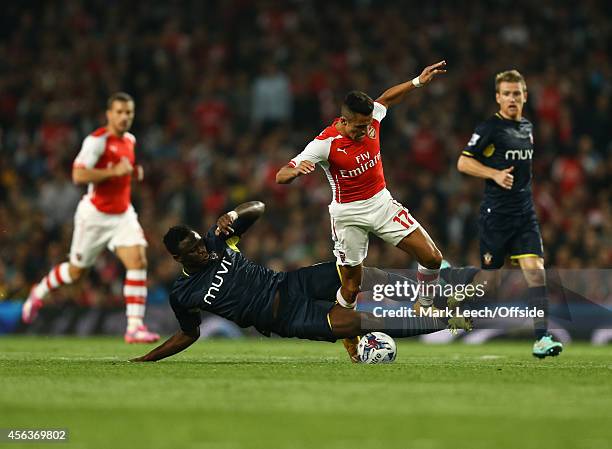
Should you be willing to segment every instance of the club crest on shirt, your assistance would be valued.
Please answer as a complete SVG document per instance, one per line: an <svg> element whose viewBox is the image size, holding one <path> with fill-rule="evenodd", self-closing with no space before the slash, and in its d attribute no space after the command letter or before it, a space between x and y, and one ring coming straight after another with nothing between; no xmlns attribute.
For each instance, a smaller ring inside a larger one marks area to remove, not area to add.
<svg viewBox="0 0 612 449"><path fill-rule="evenodd" d="M485 265L490 265L492 261L492 254L488 252L483 255L483 260Z"/></svg>
<svg viewBox="0 0 612 449"><path fill-rule="evenodd" d="M369 125L367 129L367 134L369 138L374 139L376 138L376 132L375 128L371 125Z"/></svg>

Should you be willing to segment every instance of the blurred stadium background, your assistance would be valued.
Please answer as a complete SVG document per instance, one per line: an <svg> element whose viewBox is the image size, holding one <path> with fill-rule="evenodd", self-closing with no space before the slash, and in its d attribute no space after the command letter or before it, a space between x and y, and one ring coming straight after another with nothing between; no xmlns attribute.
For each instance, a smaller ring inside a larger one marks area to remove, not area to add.
<svg viewBox="0 0 612 449"><path fill-rule="evenodd" d="M209 228L219 214L245 200L260 199L267 203L267 213L242 244L244 254L275 269L289 269L332 258L327 213L330 191L321 171L289 187L275 185L274 173L336 116L339 102L349 89L362 89L375 97L387 87L416 76L425 65L446 58L449 72L390 112L382 127L383 160L389 188L426 227L451 263L479 265L476 220L483 185L458 174L455 161L476 124L495 111L493 76L499 71L516 67L526 76L529 94L526 116L535 123L534 195L541 224L548 266L567 269L608 268L612 265L610 180L612 176L611 100L612 90L612 4L606 1L560 2L550 0L477 2L267 1L228 0L224 1L121 2L117 1L13 2L2 7L0 36L0 332L25 331L16 323L20 301L51 266L67 258L75 207L84 190L71 184L70 167L84 137L104 122L104 103L110 93L124 89L136 99L137 159L145 166L146 182L134 187L133 200L149 242L149 317L155 330L171 330L175 325L166 308L166 294L178 269L161 246L161 237L169 226L180 221L201 229ZM79 286L62 289L52 297L55 304L28 332L57 333L123 332L122 267L108 252ZM404 269L409 263L401 252L373 238L367 265Z"/></svg>

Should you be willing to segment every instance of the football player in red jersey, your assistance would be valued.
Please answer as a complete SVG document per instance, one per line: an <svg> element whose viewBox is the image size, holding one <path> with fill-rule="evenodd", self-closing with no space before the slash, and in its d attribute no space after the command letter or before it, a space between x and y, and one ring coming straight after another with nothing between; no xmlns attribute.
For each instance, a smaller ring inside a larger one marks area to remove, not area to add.
<svg viewBox="0 0 612 449"><path fill-rule="evenodd" d="M88 184L88 190L80 202L75 215L74 228L69 261L57 265L37 284L33 286L22 310L22 318L25 323L32 323L49 292L63 285L78 281L93 264L98 255L107 247L116 254L126 269L126 277L123 290L126 303L127 327L124 338L127 343L149 343L159 340L159 335L149 331L143 322L147 292L146 281L147 277L146 240L131 202L131 182L133 175L140 181L143 177L142 167L135 165L135 138L129 131L134 118L135 105L131 96L119 91L108 99L106 112L107 124L90 134L84 141L81 149L73 164L72 177L75 184Z"/></svg>
<svg viewBox="0 0 612 449"><path fill-rule="evenodd" d="M352 91L347 95L342 105L340 116L305 147L303 151L277 172L276 183L284 184L292 182L297 177L311 173L317 164L323 168L332 189L333 197L329 209L334 250L342 281L336 296L339 305L352 309L360 289L363 261L367 255L369 233L373 233L385 241L414 256L418 263L418 278L422 285L421 295L418 302L420 306L430 307L433 301L433 294L429 294L426 285L438 283L442 255L428 234L403 206L391 196L386 187L380 152L380 123L385 116L388 107L401 102L407 93L430 82L436 76L446 72L446 61L441 61L425 68L420 75L411 80L389 88L374 101L364 92ZM352 342L344 341L348 351L358 342L356 338Z"/></svg>

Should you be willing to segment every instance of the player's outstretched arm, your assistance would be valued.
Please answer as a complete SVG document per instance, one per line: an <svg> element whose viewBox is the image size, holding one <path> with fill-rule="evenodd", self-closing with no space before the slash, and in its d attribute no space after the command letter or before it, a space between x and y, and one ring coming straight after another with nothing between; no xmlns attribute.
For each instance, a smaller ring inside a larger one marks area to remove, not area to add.
<svg viewBox="0 0 612 449"><path fill-rule="evenodd" d="M419 76L410 81L399 84L388 89L380 96L375 101L387 107L394 105L402 101L407 93L430 82L436 75L446 73L446 62L444 60L426 67Z"/></svg>
<svg viewBox="0 0 612 449"><path fill-rule="evenodd" d="M228 237L236 235L236 236L240 236L262 216L265 210L265 204L260 201L251 201L239 205L233 210L218 218L216 234Z"/></svg>
<svg viewBox="0 0 612 449"><path fill-rule="evenodd" d="M285 165L277 172L276 177L276 182L279 184L287 184L292 182L296 177L311 173L315 170L315 164L308 160L304 160L299 163L295 168L290 165Z"/></svg>
<svg viewBox="0 0 612 449"><path fill-rule="evenodd" d="M180 330L162 344L143 356L131 359L130 362L150 362L160 360L178 353L182 351L194 343L199 337L199 328L195 328L192 332L187 333L181 330Z"/></svg>
<svg viewBox="0 0 612 449"><path fill-rule="evenodd" d="M512 187L514 178L511 173L515 167L509 167L503 170L499 170L486 166L472 157L461 155L458 160L457 165L457 170L465 174L485 179L491 179L503 188L510 190Z"/></svg>

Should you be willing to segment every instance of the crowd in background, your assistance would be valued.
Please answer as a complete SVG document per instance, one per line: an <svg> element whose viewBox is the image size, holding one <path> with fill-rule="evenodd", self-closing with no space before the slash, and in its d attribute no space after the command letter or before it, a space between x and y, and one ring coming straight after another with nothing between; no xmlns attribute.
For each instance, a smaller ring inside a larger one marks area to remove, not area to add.
<svg viewBox="0 0 612 449"><path fill-rule="evenodd" d="M388 188L426 228L451 263L479 265L477 218L484 182L457 173L456 161L476 125L496 111L493 78L498 71L515 68L526 76L529 94L525 114L535 125L534 198L541 225L547 266L566 268L609 268L612 263L610 185L612 170L611 105L612 3L589 0L571 4L552 0L476 2L274 1L251 2L247 0L162 2L13 2L3 7L0 30L0 298L22 298L51 267L68 256L74 210L85 188L71 183L71 166L85 135L104 124L105 99L116 90L128 91L135 99L137 114L132 131L137 137L137 160L145 167L145 182L133 185L133 201L148 239L150 301L163 301L177 268L160 241L168 226L181 222L205 231L220 214L242 202L258 198L267 204L266 214L242 241L242 253L275 269L289 269L333 258L327 207L332 194L321 169L288 185L276 185L274 174L335 118L344 94L351 89L365 90L374 98L390 86L414 78L426 65L446 59L449 71L390 110L381 127L382 156ZM98 260L90 276L78 286L61 290L55 295L85 304L121 302L122 268L108 251ZM372 236L366 265L394 268L413 266L407 255Z"/></svg>

